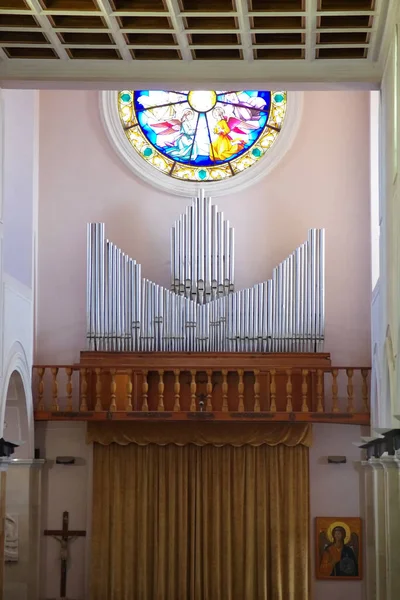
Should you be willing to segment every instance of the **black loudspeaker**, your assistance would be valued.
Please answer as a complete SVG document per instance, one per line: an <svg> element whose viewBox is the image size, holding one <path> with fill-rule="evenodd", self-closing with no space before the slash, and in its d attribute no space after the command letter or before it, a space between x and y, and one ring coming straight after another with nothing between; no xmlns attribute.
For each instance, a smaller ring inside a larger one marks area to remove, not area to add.
<svg viewBox="0 0 400 600"><path fill-rule="evenodd" d="M75 463L75 457L69 456L60 456L56 457L56 464L67 465L74 465Z"/></svg>
<svg viewBox="0 0 400 600"><path fill-rule="evenodd" d="M328 463L333 464L344 464L348 461L347 460L346 456L328 456Z"/></svg>

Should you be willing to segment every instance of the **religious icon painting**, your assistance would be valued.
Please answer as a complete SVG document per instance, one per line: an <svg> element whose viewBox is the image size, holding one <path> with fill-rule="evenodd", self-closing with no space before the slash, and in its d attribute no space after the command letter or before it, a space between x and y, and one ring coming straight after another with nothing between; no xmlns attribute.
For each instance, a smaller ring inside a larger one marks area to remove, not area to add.
<svg viewBox="0 0 400 600"><path fill-rule="evenodd" d="M362 526L360 518L322 517L316 517L316 579L343 580L360 580L362 577Z"/></svg>
<svg viewBox="0 0 400 600"><path fill-rule="evenodd" d="M144 160L160 171L173 178L196 182L219 181L235 176L258 162L276 141L282 128L286 112L287 94L283 91L256 91L252 90L230 91L194 90L188 91L138 90L125 90L118 93L118 111L121 123L128 141Z"/></svg>

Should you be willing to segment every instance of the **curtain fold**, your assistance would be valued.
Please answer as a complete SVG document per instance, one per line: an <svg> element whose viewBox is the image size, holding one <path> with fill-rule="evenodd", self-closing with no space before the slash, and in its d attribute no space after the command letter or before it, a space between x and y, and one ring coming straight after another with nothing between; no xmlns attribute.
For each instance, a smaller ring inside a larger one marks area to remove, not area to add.
<svg viewBox="0 0 400 600"><path fill-rule="evenodd" d="M133 443L123 446L113 443L106 445L94 443L94 471L91 600L309 600L309 499L308 448L302 444L290 447L284 445L200 446L188 444L182 446L149 444L143 446Z"/></svg>
<svg viewBox="0 0 400 600"><path fill-rule="evenodd" d="M173 444L178 445L192 444L202 446L209 444L220 446L227 444L234 446L250 445L257 446L264 444L272 445L283 444L287 446L295 446L299 444L311 447L312 431L311 425L306 423L275 423L263 422L255 424L250 422L205 422L192 422L188 421L174 422L143 422L135 421L123 422L100 423L88 422L87 437L88 443L95 442L105 445L116 443L122 445L133 443L140 445L154 444L161 445Z"/></svg>

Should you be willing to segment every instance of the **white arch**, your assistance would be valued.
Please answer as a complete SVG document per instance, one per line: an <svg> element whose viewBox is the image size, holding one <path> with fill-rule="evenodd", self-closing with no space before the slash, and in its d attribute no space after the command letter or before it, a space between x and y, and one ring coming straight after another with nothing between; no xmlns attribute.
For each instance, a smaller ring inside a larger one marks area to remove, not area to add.
<svg viewBox="0 0 400 600"><path fill-rule="evenodd" d="M256 183L268 174L280 161L292 146L298 130L301 119L303 106L303 92L289 92L286 114L282 130L272 146L262 159L250 168L239 174L221 181L200 183L178 180L163 173L145 161L131 145L122 128L118 111L117 99L118 91L103 91L100 95L100 111L107 135L122 160L133 173L149 184L165 192L187 197L198 195L202 187L206 194L214 197L232 193L236 193Z"/></svg>
<svg viewBox="0 0 400 600"><path fill-rule="evenodd" d="M25 397L27 425L27 437L24 441L26 445L26 449L30 457L34 458L34 430L33 407L33 402L31 384L31 371L23 346L19 341L15 341L6 358L2 391L1 395L0 416L0 437L3 437L5 412L6 407L7 395L12 375L16 371L20 376L22 381Z"/></svg>

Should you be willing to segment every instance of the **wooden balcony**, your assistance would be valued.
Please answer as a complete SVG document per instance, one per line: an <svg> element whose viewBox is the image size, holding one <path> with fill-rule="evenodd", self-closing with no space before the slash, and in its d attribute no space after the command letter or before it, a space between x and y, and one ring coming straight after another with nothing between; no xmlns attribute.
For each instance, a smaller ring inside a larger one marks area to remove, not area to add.
<svg viewBox="0 0 400 600"><path fill-rule="evenodd" d="M33 371L33 390L36 420L197 420L334 422L365 425L369 424L369 387L370 369L366 367L332 367L329 354L189 354L167 353L140 354L136 353L82 352L79 365L35 365Z"/></svg>

